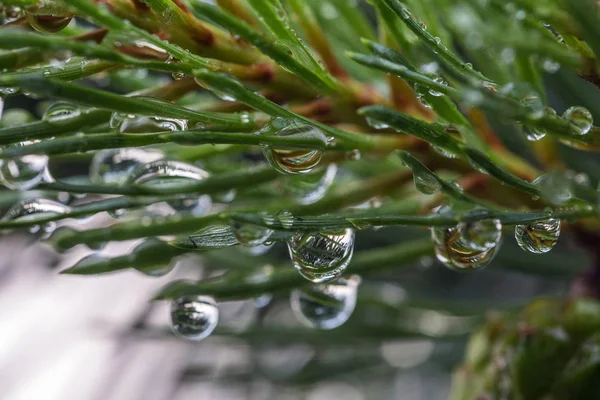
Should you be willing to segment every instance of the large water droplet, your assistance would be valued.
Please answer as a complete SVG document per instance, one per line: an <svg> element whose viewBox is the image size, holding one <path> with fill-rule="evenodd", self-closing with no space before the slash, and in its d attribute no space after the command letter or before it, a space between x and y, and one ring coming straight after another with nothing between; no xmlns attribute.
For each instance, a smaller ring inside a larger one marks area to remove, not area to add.
<svg viewBox="0 0 600 400"><path fill-rule="evenodd" d="M137 166L162 159L164 155L161 151L136 148L125 148L121 149L113 149L103 150L96 153L91 161L89 175L92 182L96 184L121 185L127 181L129 175Z"/></svg>
<svg viewBox="0 0 600 400"><path fill-rule="evenodd" d="M171 272L175 268L176 264L175 260L170 261L172 262L166 263L162 262L158 264L156 264L149 262L144 265L140 266L133 267L138 271L145 275L152 277L161 277ZM160 240L156 238L148 238L134 248L132 252L135 253L143 252L154 247L163 245L165 243Z"/></svg>
<svg viewBox="0 0 600 400"><path fill-rule="evenodd" d="M337 174L338 169L336 164L328 164L326 168L321 168L309 174L291 176L289 180L286 183L284 190L300 204L312 204L322 199L325 195L333 183Z"/></svg>
<svg viewBox="0 0 600 400"><path fill-rule="evenodd" d="M572 182L568 174L556 171L555 172L551 172L541 175L533 181L533 185L537 185L543 198L547 201L553 204L560 205L567 203L572 197Z"/></svg>
<svg viewBox="0 0 600 400"><path fill-rule="evenodd" d="M303 277L314 283L324 282L336 278L346 269L350 262L353 254L355 235L353 229L346 229L341 232L308 233L302 232L295 234L288 242L288 247L291 259L295 267Z"/></svg>
<svg viewBox="0 0 600 400"><path fill-rule="evenodd" d="M192 165L177 161L159 160L142 165L134 169L128 179L128 183L136 185L142 185L163 190L172 188L175 193L179 186L187 184L194 181L201 181L210 175L202 169ZM174 212L186 212L196 215L201 215L207 213L212 206L212 200L210 196L206 195L202 195L197 198L182 197L181 199L171 200L168 203Z"/></svg>
<svg viewBox="0 0 600 400"><path fill-rule="evenodd" d="M311 172L318 164L322 157L322 151L319 150L284 148L277 149L270 146L262 146L263 152L266 158L272 166L280 172L287 174L306 174ZM327 146L327 136L319 129L295 120L289 120L277 118L272 121L262 130L257 133L261 135L273 135L283 137L312 139L321 142L323 146Z"/></svg>
<svg viewBox="0 0 600 400"><path fill-rule="evenodd" d="M249 247L253 247L263 245L271 236L273 234L273 230L262 226L249 223L242 223L234 220L231 225L234 235L240 244Z"/></svg>
<svg viewBox="0 0 600 400"><path fill-rule="evenodd" d="M294 314L300 322L310 327L323 330L329 330L337 328L346 322L352 314L356 306L358 286L360 283L360 278L354 275L348 279L340 278L333 283L312 285L306 288L296 289L291 292L290 299L291 306Z"/></svg>
<svg viewBox="0 0 600 400"><path fill-rule="evenodd" d="M453 227L434 227L431 229L434 248L437 258L449 268L455 271L464 272L473 271L484 267L489 264L495 255L500 244L501 238L501 224L498 219L473 222L471 223L461 223Z"/></svg>
<svg viewBox="0 0 600 400"><path fill-rule="evenodd" d="M573 106L565 111L562 117L571 123L573 127L576 134L580 135L584 135L588 133L591 129L593 125L593 117L591 113L586 108L579 106Z"/></svg>
<svg viewBox="0 0 600 400"><path fill-rule="evenodd" d="M41 33L56 33L67 27L70 22L71 22L72 18L71 16L64 16L42 15L35 15L31 13L26 13L28 21L32 28Z"/></svg>
<svg viewBox="0 0 600 400"><path fill-rule="evenodd" d="M529 118L537 119L542 117L544 114L545 105L541 97L534 87L527 83L509 83L501 88L499 92L504 95L519 101L521 105L528 109Z"/></svg>
<svg viewBox="0 0 600 400"><path fill-rule="evenodd" d="M427 195L431 195L436 193L440 191L442 187L440 182L436 179L432 175L413 171L413 177L416 188L421 192Z"/></svg>
<svg viewBox="0 0 600 400"><path fill-rule="evenodd" d="M47 199L30 199L21 201L9 209L2 219L2 221L24 221L43 218L67 213L71 210L70 207L55 201ZM31 233L40 233L45 237L54 231L56 227L56 222L47 222L42 225L35 225L30 227L29 229Z"/></svg>
<svg viewBox="0 0 600 400"><path fill-rule="evenodd" d="M212 297L204 296L187 296L176 299L172 302L171 311L172 328L174 333L189 340L199 341L209 336L217 326L219 317L219 311L216 302Z"/></svg>
<svg viewBox="0 0 600 400"><path fill-rule="evenodd" d="M81 115L81 109L73 103L60 101L50 105L46 110L42 118L45 121L51 124L56 125L61 125L69 122L73 118L75 118Z"/></svg>
<svg viewBox="0 0 600 400"><path fill-rule="evenodd" d="M19 157L0 160L0 182L9 189L14 190L29 190L41 183L52 181L48 168L48 156L44 155L37 155L32 154ZM25 142L18 145L27 146L33 142Z"/></svg>
<svg viewBox="0 0 600 400"><path fill-rule="evenodd" d="M515 237L518 244L523 250L533 253L538 254L549 252L556 244L560 235L560 220L552 218L539 221L526 225L517 225L515 228Z"/></svg>

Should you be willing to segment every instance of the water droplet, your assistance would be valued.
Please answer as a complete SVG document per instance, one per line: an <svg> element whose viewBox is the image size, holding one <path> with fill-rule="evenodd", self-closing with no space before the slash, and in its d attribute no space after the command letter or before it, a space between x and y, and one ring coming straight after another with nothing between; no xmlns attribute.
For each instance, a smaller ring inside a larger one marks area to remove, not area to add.
<svg viewBox="0 0 600 400"><path fill-rule="evenodd" d="M52 178L48 170L48 156L44 155L39 155L31 154L20 157L0 160L0 182L9 189L14 190L29 190L41 183L52 181ZM33 142L25 142L18 145L25 146Z"/></svg>
<svg viewBox="0 0 600 400"><path fill-rule="evenodd" d="M41 33L56 33L67 27L72 20L72 16L64 16L42 15L37 15L30 13L26 13L28 21L32 28Z"/></svg>
<svg viewBox="0 0 600 400"><path fill-rule="evenodd" d="M586 108L579 106L573 106L565 111L562 117L571 123L577 135L584 135L588 133L591 129L593 125L593 117L591 113Z"/></svg>
<svg viewBox="0 0 600 400"><path fill-rule="evenodd" d="M245 246L241 247L242 251L252 256L258 256L263 255L270 251L274 244L274 243L270 242L272 243L266 243L262 244L252 247L247 247Z"/></svg>
<svg viewBox="0 0 600 400"><path fill-rule="evenodd" d="M280 172L287 174L303 174L310 173L318 164L322 157L322 150L298 149L277 149L270 146L262 146L263 152L266 158L272 166ZM299 121L276 118L262 130L257 133L261 135L273 135L282 137L315 139L322 143L323 147L327 145L327 137L321 130L310 125L305 124Z"/></svg>
<svg viewBox="0 0 600 400"><path fill-rule="evenodd" d="M554 247L558 240L560 235L560 220L552 218L539 221L526 225L517 225L515 228L515 237L518 244L523 250L536 254L540 254L548 252Z"/></svg>
<svg viewBox="0 0 600 400"><path fill-rule="evenodd" d="M546 108L540 95L531 84L525 83L509 83L501 88L499 91L502 95L509 97L518 101L524 107L528 109L529 118L538 119L544 116L544 112Z"/></svg>
<svg viewBox="0 0 600 400"><path fill-rule="evenodd" d="M182 119L154 116L148 116L131 114L127 114L115 112L111 115L110 127L122 133L128 133L132 134L139 133L169 132L183 131L187 129L188 125L187 120ZM170 102L154 97L138 96L134 98L161 104L171 104Z"/></svg>
<svg viewBox="0 0 600 400"><path fill-rule="evenodd" d="M201 87L208 90L221 100L225 101L232 102L236 100L231 94L224 92L207 85L202 81L200 79L194 78L195 82Z"/></svg>
<svg viewBox="0 0 600 400"><path fill-rule="evenodd" d="M52 104L47 108L42 118L45 121L51 124L56 125L62 125L71 121L72 118L75 118L81 115L81 110L79 107L72 103L61 101Z"/></svg>
<svg viewBox="0 0 600 400"><path fill-rule="evenodd" d="M284 210L277 212L276 217L279 222L284 229L290 229L293 225L294 221L294 217L292 213L288 211Z"/></svg>
<svg viewBox="0 0 600 400"><path fill-rule="evenodd" d="M43 218L67 213L71 210L70 207L55 201L41 198L43 199L34 199L24 200L18 203L9 209L2 219L2 221L24 221ZM30 227L29 229L31 233L41 233L45 238L56 229L56 222L47 222L42 225L35 225Z"/></svg>
<svg viewBox="0 0 600 400"><path fill-rule="evenodd" d="M546 131L539 128L531 127L524 127L524 132L527 139L527 140L532 141L536 141L540 140L546 136Z"/></svg>
<svg viewBox="0 0 600 400"><path fill-rule="evenodd" d="M238 242L243 245L249 247L255 247L263 244L270 238L273 233L273 230L262 226L249 223L245 223L236 221L232 221L231 227L234 235Z"/></svg>
<svg viewBox="0 0 600 400"><path fill-rule="evenodd" d="M161 151L155 150L136 148L124 148L122 149L113 149L103 150L96 153L91 161L89 175L92 182L96 184L123 185L127 180L130 173L138 166L162 159L164 155Z"/></svg>
<svg viewBox="0 0 600 400"><path fill-rule="evenodd" d="M202 169L192 165L176 161L158 160L136 167L128 178L128 183L135 185L141 185L162 190L171 189L176 192L176 188L194 181L201 181L210 175ZM195 215L202 215L207 213L212 206L212 198L208 195L202 195L196 198L191 198L183 195L181 199L171 200L168 203L174 212L186 212Z"/></svg>
<svg viewBox="0 0 600 400"><path fill-rule="evenodd" d="M381 130L390 128L390 126L378 120L374 119L371 117L366 117L366 121L368 125L377 130Z"/></svg>
<svg viewBox="0 0 600 400"><path fill-rule="evenodd" d="M350 262L353 254L355 235L353 229L345 229L344 231L335 233L331 232L314 233L300 232L295 234L288 242L288 248L292 262L301 275L313 283L318 283L327 281L336 278L346 269Z"/></svg>
<svg viewBox="0 0 600 400"><path fill-rule="evenodd" d="M541 175L533 181L534 185L538 186L543 199L553 204L560 205L567 203L572 197L572 181L568 174L562 172L554 171Z"/></svg>
<svg viewBox="0 0 600 400"><path fill-rule="evenodd" d="M340 278L334 282L327 284L322 284L312 285L306 288L296 289L291 292L290 301L292 309L296 317L304 324L310 327L323 330L329 330L337 328L346 322L352 314L356 306L358 286L360 282L360 277L353 276L348 279Z"/></svg>
<svg viewBox="0 0 600 400"><path fill-rule="evenodd" d="M173 301L171 307L171 312L172 328L175 334L190 340L199 341L209 336L217 326L219 317L219 311L216 302L212 297L204 296L185 296Z"/></svg>
<svg viewBox="0 0 600 400"><path fill-rule="evenodd" d="M429 174L416 172L413 171L413 177L415 185L418 190L424 194L429 195L435 194L441 190L441 183L433 176Z"/></svg>
<svg viewBox="0 0 600 400"><path fill-rule="evenodd" d="M443 93L435 90L434 89L430 89L429 92L429 94L435 97L438 97L443 96ZM439 77L437 77L433 80L437 83L447 86L447 82L445 82L443 78Z"/></svg>
<svg viewBox="0 0 600 400"><path fill-rule="evenodd" d="M436 146L432 146L432 149L439 154L446 158L454 159L457 158L457 155L448 151L445 149L441 147Z"/></svg>
<svg viewBox="0 0 600 400"><path fill-rule="evenodd" d="M176 264L176 260L172 260L166 264L163 262L158 263L160 264L155 264L151 262L148 262L143 265L138 265L134 266L135 269L145 275L152 277L160 277L164 276L174 270ZM132 252L134 254L146 251L155 247L160 246L164 244L164 242L156 238L147 238L134 248Z"/></svg>
<svg viewBox="0 0 600 400"><path fill-rule="evenodd" d="M492 220L486 220L469 223L461 223L456 226L450 227L434 227L431 229L436 257L449 268L455 271L464 272L472 271L480 269L488 265L495 255L499 246L501 239L501 224L499 220L496 219Z"/></svg>
<svg viewBox="0 0 600 400"><path fill-rule="evenodd" d="M312 204L322 199L325 195L333 183L337 174L338 168L336 164L328 164L326 168L321 168L309 174L290 176L283 189L300 204Z"/></svg>

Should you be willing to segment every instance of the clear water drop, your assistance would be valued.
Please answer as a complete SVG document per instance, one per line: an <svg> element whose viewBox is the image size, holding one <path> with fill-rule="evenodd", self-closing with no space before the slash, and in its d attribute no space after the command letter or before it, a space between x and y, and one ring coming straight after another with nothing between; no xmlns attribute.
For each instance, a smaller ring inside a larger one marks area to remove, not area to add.
<svg viewBox="0 0 600 400"><path fill-rule="evenodd" d="M348 279L340 278L333 283L312 285L306 288L296 289L291 292L290 299L291 307L298 320L309 327L324 330L329 330L334 329L344 324L351 316L356 306L358 287L360 283L360 278L354 275Z"/></svg>
<svg viewBox="0 0 600 400"><path fill-rule="evenodd" d="M446 158L453 159L457 158L458 157L456 154L452 153L441 147L437 146L432 146L432 149L439 154Z"/></svg>
<svg viewBox="0 0 600 400"><path fill-rule="evenodd" d="M187 120L183 119L154 116L148 116L131 114L127 114L115 112L112 116L110 122L110 127L122 133L134 134L138 133L171 132L183 131L188 128L188 124ZM165 100L159 98L143 96L137 96L136 99L150 101L159 105L163 104L170 105L171 103Z"/></svg>
<svg viewBox="0 0 600 400"><path fill-rule="evenodd" d="M366 121L369 126L377 130L381 130L390 128L390 126L385 123L375 119L371 117L366 117Z"/></svg>
<svg viewBox="0 0 600 400"><path fill-rule="evenodd" d="M64 16L42 15L37 15L30 13L26 13L28 21L32 28L41 33L56 33L62 30L68 26L72 19L72 16Z"/></svg>
<svg viewBox="0 0 600 400"><path fill-rule="evenodd" d="M441 183L431 175L427 174L415 173L413 170L413 177L416 188L422 193L427 195L431 195L436 193L440 191L442 187Z"/></svg>
<svg viewBox="0 0 600 400"><path fill-rule="evenodd" d="M2 219L2 221L24 221L42 218L69 213L71 208L61 203L52 200L40 198L41 199L34 199L24 200L18 203L9 209ZM46 237L56 229L56 222L51 221L40 225L34 225L29 228L31 233L40 234L44 237Z"/></svg>
<svg viewBox="0 0 600 400"><path fill-rule="evenodd" d="M517 225L515 228L515 237L518 244L522 249L531 253L542 254L550 251L556 244L560 235L560 220L552 218L547 219L524 225Z"/></svg>
<svg viewBox="0 0 600 400"><path fill-rule="evenodd" d="M285 183L284 191L299 203L307 205L315 203L323 198L333 183L337 174L338 169L337 165L332 163L327 165L325 168L320 168L309 174L290 176L289 180Z"/></svg>
<svg viewBox="0 0 600 400"><path fill-rule="evenodd" d="M524 127L524 132L527 139L527 140L532 141L536 141L540 140L545 137L547 133L546 131L539 128L533 127Z"/></svg>
<svg viewBox="0 0 600 400"><path fill-rule="evenodd" d="M128 177L134 169L140 165L146 164L164 158L164 154L158 150L135 148L124 148L120 149L112 149L102 150L96 153L93 158L90 165L89 176L91 181L96 184L118 185L122 185L127 182Z"/></svg>
<svg viewBox="0 0 600 400"><path fill-rule="evenodd" d="M573 198L572 189L572 182L569 174L557 171L553 171L539 176L532 183L537 186L543 199L555 205L563 205Z"/></svg>
<svg viewBox="0 0 600 400"><path fill-rule="evenodd" d="M341 232L326 232L316 233L300 232L295 234L287 243L290 257L295 267L304 278L314 283L319 283L331 280L337 277L345 271L351 260L354 248L355 234L352 229L346 229Z"/></svg>
<svg viewBox="0 0 600 400"><path fill-rule="evenodd" d="M149 262L141 266L137 265L133 267L137 270L137 271L145 275L152 277L161 277L166 275L175 269L176 263L173 259L172 261L166 264L163 262L156 264ZM165 243L157 238L147 238L135 247L132 252L134 254L146 251L158 246L159 247Z"/></svg>
<svg viewBox="0 0 600 400"><path fill-rule="evenodd" d="M546 108L541 96L531 84L520 82L522 83L510 83L500 88L499 93L518 101L524 107L528 110L529 118L536 119L543 117Z"/></svg>
<svg viewBox="0 0 600 400"><path fill-rule="evenodd" d="M71 121L72 119L77 117L81 115L81 109L76 105L72 103L61 101L52 104L47 108L42 118L44 121L49 123L53 125L63 125Z"/></svg>
<svg viewBox="0 0 600 400"><path fill-rule="evenodd" d="M451 269L458 272L468 272L480 269L488 265L494 257L500 245L501 239L501 224L499 220L494 219L489 221L479 221L467 224L462 223L452 227L435 227L431 228L433 242L435 252L437 259Z"/></svg>
<svg viewBox="0 0 600 400"><path fill-rule="evenodd" d="M237 221L232 221L231 226L234 235L238 242L244 246L251 247L262 245L270 238L273 233L273 230L262 226L249 223L244 223Z"/></svg>
<svg viewBox="0 0 600 400"><path fill-rule="evenodd" d="M219 90L207 85L202 81L200 79L194 78L195 82L201 87L211 92L222 101L232 102L237 100L230 94Z"/></svg>
<svg viewBox="0 0 600 400"><path fill-rule="evenodd" d="M277 212L276 217L280 224L284 229L288 229L292 228L294 221L294 217L292 213L286 210L282 210L282 211Z"/></svg>
<svg viewBox="0 0 600 400"><path fill-rule="evenodd" d="M430 89L429 92L429 94L435 97L438 97L443 96L443 93L435 90L434 89ZM436 78L432 79L437 83L447 86L447 82L444 81L444 79L440 77L436 77Z"/></svg>
<svg viewBox="0 0 600 400"><path fill-rule="evenodd" d="M263 255L270 251L274 245L274 242L265 242L265 243L257 246L251 247L242 246L240 249L245 253L250 255L253 256L258 256Z"/></svg>
<svg viewBox="0 0 600 400"><path fill-rule="evenodd" d="M0 160L0 182L9 189L14 190L29 190L44 182L53 181L48 169L49 156L43 155L31 154L19 157ZM21 146L27 146L33 142L25 142L18 145Z"/></svg>
<svg viewBox="0 0 600 400"><path fill-rule="evenodd" d="M217 326L219 318L219 311L216 302L212 297L206 296L184 296L173 301L171 307L171 319L173 332L177 335L190 340L199 341L209 336Z"/></svg>
<svg viewBox="0 0 600 400"><path fill-rule="evenodd" d="M134 185L140 185L163 190L172 189L176 191L178 187L196 181L201 181L209 176L207 172L196 166L177 161L161 160L157 160L137 167L133 170L128 178L127 183ZM200 195L202 196L192 198L183 195L180 199L171 200L167 202L173 212L181 212L190 213L194 215L202 215L207 213L212 207L212 198L208 195Z"/></svg>
<svg viewBox="0 0 600 400"><path fill-rule="evenodd" d="M274 168L280 172L287 174L306 174L311 172L318 164L322 157L322 151L317 149L313 150L309 149L294 149L274 148L270 146L261 146L265 157ZM277 118L272 121L262 130L257 133L261 135L272 135L282 137L311 139L319 141L323 146L327 146L327 137L321 130L315 127L296 120L286 120L281 118Z"/></svg>
<svg viewBox="0 0 600 400"><path fill-rule="evenodd" d="M590 131L593 126L593 117L591 113L586 108L579 106L573 106L565 111L562 117L566 120L570 122L573 127L576 134L579 135L586 135Z"/></svg>

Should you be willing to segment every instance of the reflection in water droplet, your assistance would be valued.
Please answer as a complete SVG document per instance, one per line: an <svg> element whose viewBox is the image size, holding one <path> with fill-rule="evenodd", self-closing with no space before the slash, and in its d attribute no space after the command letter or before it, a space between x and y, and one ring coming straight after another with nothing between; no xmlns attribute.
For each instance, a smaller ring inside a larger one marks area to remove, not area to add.
<svg viewBox="0 0 600 400"><path fill-rule="evenodd" d="M70 207L56 201L40 198L42 199L34 199L24 200L18 203L9 209L2 219L2 221L24 221L64 214L70 212ZM29 229L31 233L41 233L42 237L46 237L56 229L56 222L47 222L42 225L35 225L30 227Z"/></svg>
<svg viewBox="0 0 600 400"><path fill-rule="evenodd" d="M296 289L291 292L290 301L292 309L296 317L304 324L310 327L323 330L329 330L337 328L346 322L352 314L356 306L358 286L360 282L360 278L355 275L348 279L340 278L333 283L312 285L306 288Z"/></svg>
<svg viewBox="0 0 600 400"><path fill-rule="evenodd" d="M89 175L92 182L96 184L123 185L127 180L129 175L137 166L162 159L164 155L161 151L137 148L124 148L120 149L114 149L102 150L96 153L91 161Z"/></svg>
<svg viewBox="0 0 600 400"><path fill-rule="evenodd" d="M262 226L249 223L244 223L236 221L233 221L231 225L235 238L237 239L239 243L245 246L250 247L258 246L263 244L270 238L273 233L273 230Z"/></svg>
<svg viewBox="0 0 600 400"><path fill-rule="evenodd" d="M327 232L317 233L311 233L301 232L294 235L287 243L291 259L295 267L303 277L312 282L317 283L324 282L336 278L346 269L350 262L353 254L355 235L353 229L346 229L342 232L336 233Z"/></svg>
<svg viewBox="0 0 600 400"><path fill-rule="evenodd" d="M219 317L219 311L216 303L212 297L204 296L185 296L173 301L171 307L171 314L172 328L174 333L189 340L199 341L209 336L217 326Z"/></svg>
<svg viewBox="0 0 600 400"><path fill-rule="evenodd" d="M287 174L306 174L311 172L318 164L322 157L322 151L319 150L284 148L277 149L266 145L261 147L265 157L274 168L280 172ZM319 141L323 146L327 146L327 136L319 129L295 120L288 120L280 118L276 118L269 123L265 128L258 132L259 135L272 135L281 137L310 139Z"/></svg>
<svg viewBox="0 0 600 400"><path fill-rule="evenodd" d="M32 28L41 33L56 33L67 27L70 22L71 22L72 18L71 16L64 16L42 15L35 15L31 13L26 13L28 21Z"/></svg>
<svg viewBox="0 0 600 400"><path fill-rule="evenodd" d="M241 248L243 252L253 256L258 256L266 254L267 252L271 250L274 244L273 242L266 242L266 243L258 245L259 246L249 247L244 247L246 246L241 247Z"/></svg>
<svg viewBox="0 0 600 400"><path fill-rule="evenodd" d="M538 254L549 252L556 244L560 235L560 220L551 218L545 220L539 221L526 225L517 225L515 228L515 237L518 244L523 250L533 253Z"/></svg>
<svg viewBox="0 0 600 400"><path fill-rule="evenodd" d="M499 247L501 239L501 231L502 227L499 220L496 219L492 220L486 220L469 223L462 223L453 227L435 227L431 228L433 242L435 251L437 258L449 268L455 271L464 272L473 271L484 267L489 264L495 255Z"/></svg>
<svg viewBox="0 0 600 400"><path fill-rule="evenodd" d="M44 155L39 155L32 154L19 157L0 160L0 182L9 189L14 190L29 190L41 183L53 181L48 170L48 156ZM18 146L27 146L33 142L23 142Z"/></svg>
<svg viewBox="0 0 600 400"><path fill-rule="evenodd" d="M579 106L573 106L565 111L562 117L571 123L573 127L576 134L581 135L586 135L591 129L593 125L593 117L589 110L583 107Z"/></svg>
<svg viewBox="0 0 600 400"><path fill-rule="evenodd" d="M176 265L176 260L171 260L171 262L166 264L162 262L158 264L154 264L150 262L142 266L137 265L133 267L139 272L145 275L152 277L161 277L173 271ZM156 238L147 238L134 248L132 252L134 254L147 251L153 248L162 246L164 242Z"/></svg>
<svg viewBox="0 0 600 400"><path fill-rule="evenodd" d="M325 195L333 183L337 174L338 169L336 164L328 164L326 168L321 168L309 174L290 176L289 180L286 183L284 190L300 204L312 204L322 199Z"/></svg>
<svg viewBox="0 0 600 400"><path fill-rule="evenodd" d="M54 125L61 125L70 122L72 118L75 118L81 115L81 110L79 107L72 103L60 101L50 105L46 110L42 118L44 121Z"/></svg>
<svg viewBox="0 0 600 400"><path fill-rule="evenodd" d="M527 140L532 141L536 141L540 140L545 137L547 133L546 131L539 128L531 127L524 127L524 132L527 139Z"/></svg>
<svg viewBox="0 0 600 400"><path fill-rule="evenodd" d="M201 181L209 176L207 172L195 166L181 162L175 161L160 160L141 165L134 169L128 179L128 183L136 185L141 185L164 190L172 188L175 193L177 187L187 184L194 181ZM168 203L173 212L186 212L195 215L202 215L208 212L212 206L212 201L210 196L206 195L202 195L197 198L190 198L182 197L181 199L171 200Z"/></svg>

